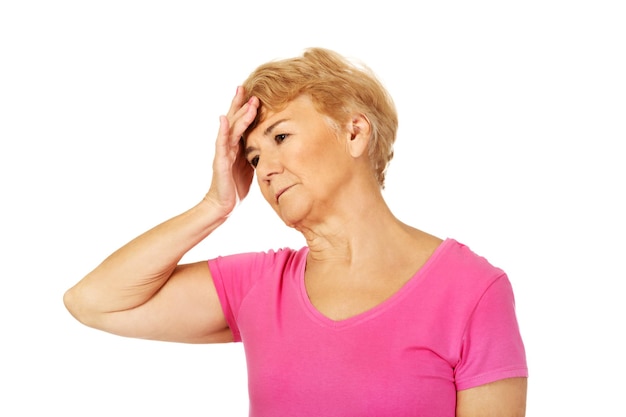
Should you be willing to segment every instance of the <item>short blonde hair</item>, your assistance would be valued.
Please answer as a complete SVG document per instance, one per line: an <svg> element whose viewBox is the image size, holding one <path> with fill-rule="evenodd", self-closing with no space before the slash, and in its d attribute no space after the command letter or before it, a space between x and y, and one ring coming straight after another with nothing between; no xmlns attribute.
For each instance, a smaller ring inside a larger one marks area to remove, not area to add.
<svg viewBox="0 0 626 417"><path fill-rule="evenodd" d="M243 85L248 97L256 96L261 103L257 120L249 127L248 132L263 120L268 111L274 112L283 110L290 101L303 94L309 95L317 110L328 117L339 126L343 126L354 111L367 116L371 126L372 131L368 153L379 186L384 189L385 173L388 165L393 156L393 145L395 141L398 123L397 112L391 96L374 74L366 65L354 63L335 52L321 48L308 48L301 56L265 63L252 72Z"/></svg>

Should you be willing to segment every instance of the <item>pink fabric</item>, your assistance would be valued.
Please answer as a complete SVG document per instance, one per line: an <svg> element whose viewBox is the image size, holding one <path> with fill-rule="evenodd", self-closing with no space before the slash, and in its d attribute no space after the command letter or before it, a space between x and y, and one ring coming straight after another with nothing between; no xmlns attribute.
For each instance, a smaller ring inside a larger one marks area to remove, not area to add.
<svg viewBox="0 0 626 417"><path fill-rule="evenodd" d="M231 255L210 260L209 264L225 314L236 341L243 341L247 360L251 417L297 416L301 417L366 416L455 416L456 391L505 378L527 376L525 353L516 318L512 288L506 274L453 239L446 239L429 260L400 291L374 308L347 320L333 321L319 313L308 300L304 284L304 269L308 248Z"/></svg>

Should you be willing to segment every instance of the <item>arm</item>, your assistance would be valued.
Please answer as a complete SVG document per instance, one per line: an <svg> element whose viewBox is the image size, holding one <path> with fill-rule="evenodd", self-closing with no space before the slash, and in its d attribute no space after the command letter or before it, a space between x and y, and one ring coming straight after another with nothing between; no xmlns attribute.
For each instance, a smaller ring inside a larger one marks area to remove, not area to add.
<svg viewBox="0 0 626 417"><path fill-rule="evenodd" d="M220 117L220 127L216 143L212 182L208 193L198 205L142 234L112 254L64 294L64 302L71 314L88 326L123 336L184 342L215 342L231 340L232 336L226 324L207 263L178 265L184 254L208 236L223 223L239 201L247 195L253 176L252 169L243 157L239 138L256 116L259 101L254 98L243 104L244 92L239 87L227 115Z"/></svg>
<svg viewBox="0 0 626 417"><path fill-rule="evenodd" d="M456 417L524 417L526 408L527 384L527 378L510 378L497 381L473 388L457 392L457 400Z"/></svg>
<svg viewBox="0 0 626 417"><path fill-rule="evenodd" d="M456 365L455 376L457 387L457 417L525 417L528 372L524 347L519 330L515 309L515 302L512 286L507 276L503 274L490 284L482 294L479 303L473 310L465 329L462 347L462 360ZM484 375L491 375L494 382L490 382Z"/></svg>

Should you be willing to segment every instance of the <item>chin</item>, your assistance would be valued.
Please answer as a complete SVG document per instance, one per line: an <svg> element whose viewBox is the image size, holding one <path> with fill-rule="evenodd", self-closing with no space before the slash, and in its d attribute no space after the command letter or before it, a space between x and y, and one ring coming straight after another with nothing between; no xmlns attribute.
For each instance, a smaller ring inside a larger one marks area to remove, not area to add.
<svg viewBox="0 0 626 417"><path fill-rule="evenodd" d="M277 207L276 211L278 215L281 219L288 227L295 228L300 224L306 219L306 215L308 211L305 207L299 206L292 206L288 207L285 204L285 207Z"/></svg>
<svg viewBox="0 0 626 417"><path fill-rule="evenodd" d="M301 219L297 217L278 215L285 224L287 226L291 228L296 228L296 227L300 222L301 224Z"/></svg>

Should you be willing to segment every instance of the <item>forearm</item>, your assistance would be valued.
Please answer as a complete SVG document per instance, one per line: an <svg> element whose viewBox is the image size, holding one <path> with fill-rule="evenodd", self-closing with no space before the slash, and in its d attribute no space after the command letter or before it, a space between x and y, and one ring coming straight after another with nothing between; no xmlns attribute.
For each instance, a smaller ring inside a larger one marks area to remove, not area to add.
<svg viewBox="0 0 626 417"><path fill-rule="evenodd" d="M136 238L112 254L64 294L64 301L69 311L80 321L90 326L128 335L153 335L163 330L161 324L144 324L148 320L166 318L181 306L186 306L186 296L190 293L196 294L212 286L206 284L205 277L210 277L210 271L199 269L187 276L182 272L183 268L176 268L183 256L224 222L237 203L247 195L253 176L253 169L246 159L243 151L241 137L256 116L259 100L253 97L244 103L244 89L238 88L227 115L220 117L220 126L215 144L211 185L204 199L195 207L157 226ZM213 319L202 313L196 324L211 333L216 322L219 331L223 323L223 313L218 309L212 314ZM209 288L203 299L198 302L203 310L206 302L216 301L216 297ZM173 338L184 338L177 334Z"/></svg>
<svg viewBox="0 0 626 417"><path fill-rule="evenodd" d="M155 227L134 239L113 253L65 294L64 300L70 312L83 322L86 316L126 310L139 306L149 300L167 281L182 257L224 222L227 216L225 211L204 200L193 208Z"/></svg>

